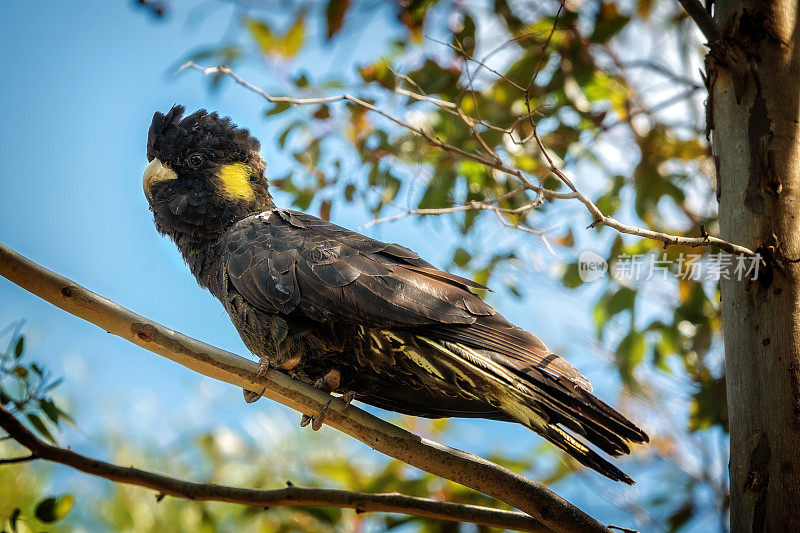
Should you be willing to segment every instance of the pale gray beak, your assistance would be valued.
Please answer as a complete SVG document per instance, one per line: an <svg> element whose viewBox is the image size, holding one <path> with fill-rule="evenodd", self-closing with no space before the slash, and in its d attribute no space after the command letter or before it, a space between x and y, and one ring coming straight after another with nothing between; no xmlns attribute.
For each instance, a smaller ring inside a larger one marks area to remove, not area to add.
<svg viewBox="0 0 800 533"><path fill-rule="evenodd" d="M155 157L148 165L145 170L143 177L143 185L144 193L149 203L151 200L151 196L150 189L155 183L164 181L177 179L177 175L174 171L163 165L159 159Z"/></svg>

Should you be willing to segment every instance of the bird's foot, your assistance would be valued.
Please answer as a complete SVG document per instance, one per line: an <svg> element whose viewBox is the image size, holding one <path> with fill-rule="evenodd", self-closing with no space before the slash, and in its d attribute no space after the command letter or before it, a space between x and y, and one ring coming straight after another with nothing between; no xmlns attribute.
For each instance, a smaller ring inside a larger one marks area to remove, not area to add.
<svg viewBox="0 0 800 533"><path fill-rule="evenodd" d="M355 398L356 394L354 391L349 391L345 393L344 393L342 397L342 398L348 407Z"/></svg>
<svg viewBox="0 0 800 533"><path fill-rule="evenodd" d="M268 357L259 357L259 365L257 369L256 376L258 378L264 377L270 369L276 369L280 366L272 359ZM255 378L253 381L255 382Z"/></svg>
<svg viewBox="0 0 800 533"><path fill-rule="evenodd" d="M321 378L316 380L314 387L326 393L330 393L336 390L339 386L341 379L341 375L340 371L336 369L332 369ZM305 427L310 423L313 430L316 431L322 427L325 417L325 413L332 401L332 398L324 405L318 414L313 417L303 414L301 418L300 426Z"/></svg>
<svg viewBox="0 0 800 533"><path fill-rule="evenodd" d="M259 357L259 364L255 376L252 381L253 384L260 378L265 376L271 368L279 368L277 364L269 357ZM246 403L253 403L262 397L263 393L266 389L265 387L260 393L251 391L243 388L243 393Z"/></svg>
<svg viewBox="0 0 800 533"><path fill-rule="evenodd" d="M314 387L325 392L330 393L338 389L341 381L341 372L337 369L332 369L325 374L322 378L320 378L315 382Z"/></svg>
<svg viewBox="0 0 800 533"><path fill-rule="evenodd" d="M312 417L308 415L303 414L301 418L300 427L306 427L310 422L311 424L312 430L317 431L322 427L325 417L326 412L332 401L332 398L324 405L317 415Z"/></svg>

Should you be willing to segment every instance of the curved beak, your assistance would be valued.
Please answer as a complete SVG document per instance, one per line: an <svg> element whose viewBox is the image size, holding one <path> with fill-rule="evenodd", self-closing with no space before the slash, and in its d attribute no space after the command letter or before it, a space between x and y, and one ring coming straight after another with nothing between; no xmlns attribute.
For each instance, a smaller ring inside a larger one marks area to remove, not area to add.
<svg viewBox="0 0 800 533"><path fill-rule="evenodd" d="M164 181L177 179L177 175L174 171L163 165L158 158L154 158L148 165L145 170L143 177L143 185L144 193L149 203L151 200L151 195L150 190L155 183Z"/></svg>

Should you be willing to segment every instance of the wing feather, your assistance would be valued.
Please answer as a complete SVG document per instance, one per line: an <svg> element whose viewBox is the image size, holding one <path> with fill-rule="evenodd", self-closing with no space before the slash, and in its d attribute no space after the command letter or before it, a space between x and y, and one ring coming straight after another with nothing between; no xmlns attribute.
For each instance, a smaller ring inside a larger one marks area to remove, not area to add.
<svg viewBox="0 0 800 533"><path fill-rule="evenodd" d="M590 392L592 386L572 365L554 354L535 336L511 324L473 293L469 288L486 288L467 279L438 270L411 250L400 245L383 243L306 214L289 210L276 209L239 221L229 233L225 259L228 275L235 288L253 305L265 311L288 314L299 311L316 320L328 320L382 327L429 327L428 334L486 351L499 362L519 372L538 374L543 371L553 376L566 379Z"/></svg>
<svg viewBox="0 0 800 533"><path fill-rule="evenodd" d="M444 324L471 324L480 316L494 314L494 310L466 289L470 281L437 270L412 251L399 245L382 243L303 213L278 209L239 221L229 233L225 259L228 275L235 288L253 305L268 312L290 313L298 310L315 319L385 326L410 326Z"/></svg>

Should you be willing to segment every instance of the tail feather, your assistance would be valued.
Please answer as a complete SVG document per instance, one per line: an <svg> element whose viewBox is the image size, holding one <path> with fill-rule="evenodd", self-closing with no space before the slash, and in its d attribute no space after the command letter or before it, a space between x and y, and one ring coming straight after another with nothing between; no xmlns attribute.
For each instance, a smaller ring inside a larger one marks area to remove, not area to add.
<svg viewBox="0 0 800 533"><path fill-rule="evenodd" d="M627 442L647 442L647 435L622 415L567 378L553 375L538 369L524 371L509 363L509 359L483 349L475 349L462 343L435 335L417 337L421 342L435 350L435 357L425 358L426 350L420 350L413 355L426 360L416 362L422 367L434 372L440 377L451 376L452 381L459 384L463 392L488 403L505 412L561 449L582 464L614 480L632 484L633 480L599 455L565 429L583 437L604 452L614 456L631 453Z"/></svg>

